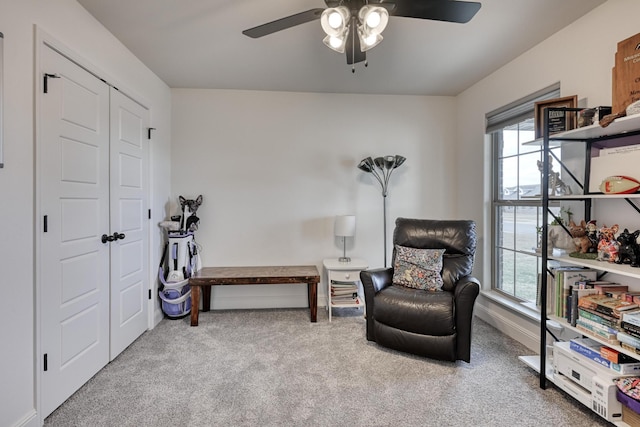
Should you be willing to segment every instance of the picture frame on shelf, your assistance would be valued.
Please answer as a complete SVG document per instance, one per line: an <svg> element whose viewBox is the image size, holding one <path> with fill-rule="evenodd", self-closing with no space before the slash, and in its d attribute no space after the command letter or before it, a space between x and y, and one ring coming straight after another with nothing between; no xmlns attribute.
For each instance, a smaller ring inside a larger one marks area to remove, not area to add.
<svg viewBox="0 0 640 427"><path fill-rule="evenodd" d="M545 108L577 108L577 95L576 95L535 102L534 107L535 138L543 138L544 118ZM571 130L576 128L577 120L576 121L577 114L573 112L563 112L559 111L550 118L549 123L549 134Z"/></svg>

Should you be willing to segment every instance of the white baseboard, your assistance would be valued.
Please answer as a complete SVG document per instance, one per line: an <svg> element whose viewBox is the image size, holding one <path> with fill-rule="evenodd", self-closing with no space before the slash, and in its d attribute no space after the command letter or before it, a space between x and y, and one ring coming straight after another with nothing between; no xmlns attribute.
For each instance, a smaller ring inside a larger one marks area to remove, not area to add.
<svg viewBox="0 0 640 427"><path fill-rule="evenodd" d="M13 427L37 427L40 425L38 419L38 415L36 411L34 410L29 411L24 417L15 424L14 423Z"/></svg>
<svg viewBox="0 0 640 427"><path fill-rule="evenodd" d="M530 323L530 320L523 318L513 318L507 317L498 312L491 310L481 304L476 304L474 308L474 314L479 318L497 329L501 332L514 339L538 354L540 343L539 337L537 333L527 329L522 326L522 322Z"/></svg>

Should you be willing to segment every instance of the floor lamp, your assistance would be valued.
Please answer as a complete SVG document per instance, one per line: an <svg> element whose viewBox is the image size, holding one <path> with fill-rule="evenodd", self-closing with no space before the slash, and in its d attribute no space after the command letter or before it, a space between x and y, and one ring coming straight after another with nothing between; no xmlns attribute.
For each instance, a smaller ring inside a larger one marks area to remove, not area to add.
<svg viewBox="0 0 640 427"><path fill-rule="evenodd" d="M386 217L386 199L388 191L388 183L393 170L397 168L405 162L406 158L399 155L388 155L383 157L378 157L374 159L368 157L360 161L358 168L365 172L372 174L381 185L383 200L383 215L384 267L387 268L387 235L386 226L387 222Z"/></svg>

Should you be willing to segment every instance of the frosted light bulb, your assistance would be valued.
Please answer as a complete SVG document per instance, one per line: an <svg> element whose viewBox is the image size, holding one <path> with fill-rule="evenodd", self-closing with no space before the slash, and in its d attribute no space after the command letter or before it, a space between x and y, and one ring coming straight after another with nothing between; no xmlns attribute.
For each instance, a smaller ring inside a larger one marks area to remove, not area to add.
<svg viewBox="0 0 640 427"><path fill-rule="evenodd" d="M330 14L328 18L328 22L331 27L335 29L339 28L342 24L342 18L341 14L337 12L334 12Z"/></svg>
<svg viewBox="0 0 640 427"><path fill-rule="evenodd" d="M366 23L369 27L370 28L375 28L380 24L381 18L379 12L375 11L371 13L370 13L367 18Z"/></svg>
<svg viewBox="0 0 640 427"><path fill-rule="evenodd" d="M368 36L364 39L365 44L368 46L374 45L377 39L375 34L373 34Z"/></svg>
<svg viewBox="0 0 640 427"><path fill-rule="evenodd" d="M336 37L331 37L329 41L330 45L334 48L339 48L342 42L342 41L340 38Z"/></svg>

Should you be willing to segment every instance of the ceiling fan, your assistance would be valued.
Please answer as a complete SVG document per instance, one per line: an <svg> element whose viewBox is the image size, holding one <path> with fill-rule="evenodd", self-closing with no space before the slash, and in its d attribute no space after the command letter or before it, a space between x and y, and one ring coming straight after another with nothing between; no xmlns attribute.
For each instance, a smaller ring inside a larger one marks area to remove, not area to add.
<svg viewBox="0 0 640 427"><path fill-rule="evenodd" d="M327 35L323 41L330 48L341 53L346 52L347 64L354 64L366 60L366 51L379 44L382 39L381 33L386 25L389 16L403 17L461 23L465 23L471 20L481 7L480 2L450 0L325 0L327 8L315 8L266 23L243 31L242 33L253 38L258 38L308 22L319 20Z"/></svg>

